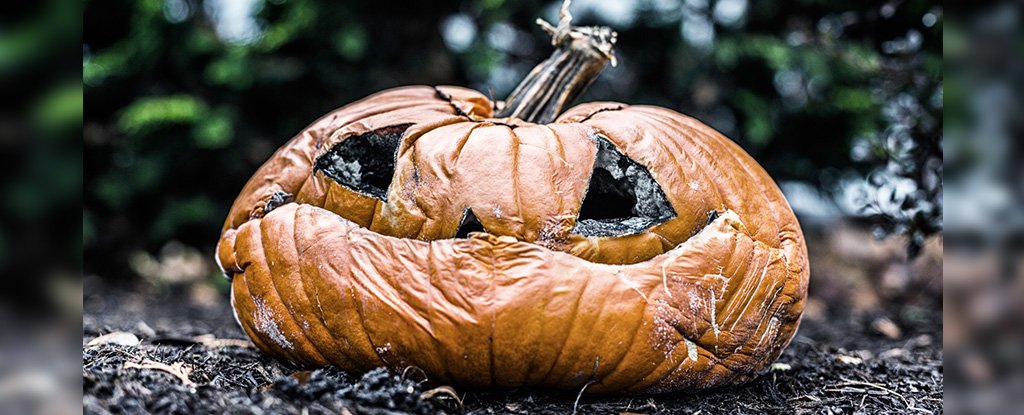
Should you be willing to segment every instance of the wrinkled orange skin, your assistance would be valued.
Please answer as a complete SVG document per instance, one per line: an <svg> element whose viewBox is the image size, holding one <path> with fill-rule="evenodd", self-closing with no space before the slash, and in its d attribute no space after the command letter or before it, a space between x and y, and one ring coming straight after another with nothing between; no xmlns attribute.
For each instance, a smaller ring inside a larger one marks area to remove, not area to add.
<svg viewBox="0 0 1024 415"><path fill-rule="evenodd" d="M491 120L493 104L477 91L451 87L407 87L385 91L335 111L314 123L274 154L249 181L230 210L218 247L218 262L232 281L232 303L239 323L258 347L273 355L311 365L331 364L358 373L380 366L422 368L433 382L473 388L546 387L595 393L658 392L701 389L747 381L779 356L796 331L806 296L809 271L803 234L787 202L768 174L739 147L704 124L664 108L593 102L572 108L549 126L512 119ZM607 137L623 153L645 166L662 188L678 216L638 234L616 237L585 237L571 233L595 162L595 135ZM349 190L312 168L314 161L347 137L408 124L398 151L395 176L384 201ZM487 231L462 239L453 239L467 209L471 208ZM276 190L295 195L294 201L265 214L266 202ZM723 214L705 227L711 209Z"/></svg>

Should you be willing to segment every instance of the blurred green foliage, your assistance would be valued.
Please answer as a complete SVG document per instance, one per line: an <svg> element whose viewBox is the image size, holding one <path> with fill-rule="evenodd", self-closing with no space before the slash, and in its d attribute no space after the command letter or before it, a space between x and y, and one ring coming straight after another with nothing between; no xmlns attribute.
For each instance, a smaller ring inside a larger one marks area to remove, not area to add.
<svg viewBox="0 0 1024 415"><path fill-rule="evenodd" d="M81 136L83 120L83 89L78 72L82 27L81 4L71 0L46 0L37 2L7 2L0 6L0 101L0 189L4 196L0 201L0 275L5 284L4 295L17 304L31 306L44 313L52 312L55 303L53 280L68 281L79 273L82 265L82 240L78 232L81 228L82 180Z"/></svg>
<svg viewBox="0 0 1024 415"><path fill-rule="evenodd" d="M83 65L86 105L84 122L86 271L108 276L128 276L127 257L137 249L156 250L172 238L211 253L226 211L248 177L276 148L322 114L384 88L412 84L449 84L473 87L500 100L550 51L549 41L532 21L539 16L553 21L559 2L483 0L419 2L375 2L300 0L86 0ZM609 24L619 32L619 66L607 69L582 99L661 105L700 118L740 143L778 180L803 181L830 191L845 173L865 174L878 164L851 160L851 147L858 137L877 137L887 124L883 111L892 89L905 84L883 82L900 76L921 77L936 86L941 80L941 7L930 1L850 2L827 0L773 1L721 0L633 0L617 2L577 0L572 8L577 24ZM887 43L913 34L921 39L914 50L886 51ZM889 62L908 55L915 64L895 69Z"/></svg>

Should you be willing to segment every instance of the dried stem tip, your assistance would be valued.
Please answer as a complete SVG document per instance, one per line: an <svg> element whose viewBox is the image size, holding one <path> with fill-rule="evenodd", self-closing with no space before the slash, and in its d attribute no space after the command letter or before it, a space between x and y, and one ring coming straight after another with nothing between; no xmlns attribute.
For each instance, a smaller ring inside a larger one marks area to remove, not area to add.
<svg viewBox="0 0 1024 415"><path fill-rule="evenodd" d="M617 34L609 28L604 26L584 27L571 26L570 0L565 0L560 11L560 19L557 27L541 19L537 19L537 24L546 32L552 36L552 45L556 47L551 56L533 69L508 97L503 108L498 112L498 117L515 117L526 121L538 123L550 123L593 82L607 63L616 64L613 49Z"/></svg>

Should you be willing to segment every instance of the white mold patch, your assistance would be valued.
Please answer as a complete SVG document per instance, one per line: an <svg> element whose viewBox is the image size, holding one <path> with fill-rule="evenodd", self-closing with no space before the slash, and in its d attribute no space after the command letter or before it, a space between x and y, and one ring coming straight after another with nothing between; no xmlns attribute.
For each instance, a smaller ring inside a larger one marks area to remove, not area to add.
<svg viewBox="0 0 1024 415"><path fill-rule="evenodd" d="M773 315L770 320L769 323L757 344L758 348L769 338L774 339L777 335L781 324L777 317Z"/></svg>
<svg viewBox="0 0 1024 415"><path fill-rule="evenodd" d="M711 300L709 305L710 311L710 322L716 339L715 344L715 351L717 355L718 350L718 346L720 330L717 320L716 313L716 309L717 301L713 287L709 291Z"/></svg>
<svg viewBox="0 0 1024 415"><path fill-rule="evenodd" d="M254 317L255 329L260 332L267 335L272 341L282 348L291 350L294 346L293 343L286 338L280 330L272 312L267 306L264 298L254 297L254 301L256 308Z"/></svg>
<svg viewBox="0 0 1024 415"><path fill-rule="evenodd" d="M687 348L687 358L696 363L698 356L698 351L695 343L688 339L684 338L684 342Z"/></svg>
<svg viewBox="0 0 1024 415"><path fill-rule="evenodd" d="M651 334L653 338L651 343L655 350L663 351L665 359L671 359L673 352L678 345L680 336L675 327L679 322L670 310L668 304L663 300L657 300L657 305L655 310L653 322L654 324Z"/></svg>

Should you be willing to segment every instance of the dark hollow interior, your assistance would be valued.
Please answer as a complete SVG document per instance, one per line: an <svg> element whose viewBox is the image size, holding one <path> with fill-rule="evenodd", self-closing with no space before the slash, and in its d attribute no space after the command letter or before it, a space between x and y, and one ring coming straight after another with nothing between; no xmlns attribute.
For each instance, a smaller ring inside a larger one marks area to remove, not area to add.
<svg viewBox="0 0 1024 415"><path fill-rule="evenodd" d="M593 172L573 232L586 236L618 236L638 233L676 216L661 187L653 178L645 167L618 151L608 139L597 135L598 151Z"/></svg>
<svg viewBox="0 0 1024 415"><path fill-rule="evenodd" d="M314 169L321 171L328 177L349 189L384 200L394 174L397 152L402 136L408 125L401 125L372 131L364 134L352 136L343 140L316 161Z"/></svg>

